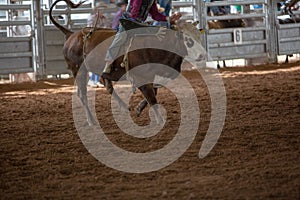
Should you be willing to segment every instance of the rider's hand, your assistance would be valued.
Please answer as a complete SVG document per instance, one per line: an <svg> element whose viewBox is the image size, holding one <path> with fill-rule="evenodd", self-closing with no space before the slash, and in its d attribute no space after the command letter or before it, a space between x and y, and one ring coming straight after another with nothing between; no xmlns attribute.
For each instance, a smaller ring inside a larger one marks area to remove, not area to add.
<svg viewBox="0 0 300 200"><path fill-rule="evenodd" d="M182 16L182 14L180 13L176 13L174 14L169 18L170 24L175 24L177 20L179 20Z"/></svg>

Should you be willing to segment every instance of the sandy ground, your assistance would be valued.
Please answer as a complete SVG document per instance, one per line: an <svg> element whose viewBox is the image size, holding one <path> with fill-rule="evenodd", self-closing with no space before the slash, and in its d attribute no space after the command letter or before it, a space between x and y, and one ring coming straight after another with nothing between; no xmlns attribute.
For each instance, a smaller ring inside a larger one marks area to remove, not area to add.
<svg viewBox="0 0 300 200"><path fill-rule="evenodd" d="M292 64L271 65L251 67L236 67L221 69L227 97L227 114L224 128L218 142L211 152L203 159L198 159L198 153L208 128L211 112L211 103L206 85L197 71L184 71L183 74L192 85L197 96L201 113L200 125L195 140L185 153L174 163L158 171L139 174L126 173L109 168L93 157L83 145L77 133L73 120L71 99L75 81L72 79L19 84L0 84L0 128L0 199L39 199L43 198L82 199L197 199L300 199L300 62ZM127 150L135 152L146 152L160 149L173 139L180 122L180 111L175 97L166 89L159 89L158 100L166 109L168 116L164 129L158 135L145 139L138 139L124 134L115 123L112 117L110 103L110 96L104 89L98 88L96 92L96 109L99 122L112 142ZM149 124L148 109L138 118L132 113L134 121L141 125ZM131 99L131 105L135 107L142 97L138 91Z"/></svg>

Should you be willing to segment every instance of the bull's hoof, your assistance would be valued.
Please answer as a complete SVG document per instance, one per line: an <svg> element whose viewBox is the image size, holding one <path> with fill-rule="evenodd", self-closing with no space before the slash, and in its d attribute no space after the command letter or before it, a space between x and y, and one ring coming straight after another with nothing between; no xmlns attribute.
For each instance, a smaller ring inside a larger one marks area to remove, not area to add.
<svg viewBox="0 0 300 200"><path fill-rule="evenodd" d="M156 121L157 125L161 125L160 126L165 124L167 122L160 116L155 116Z"/></svg>

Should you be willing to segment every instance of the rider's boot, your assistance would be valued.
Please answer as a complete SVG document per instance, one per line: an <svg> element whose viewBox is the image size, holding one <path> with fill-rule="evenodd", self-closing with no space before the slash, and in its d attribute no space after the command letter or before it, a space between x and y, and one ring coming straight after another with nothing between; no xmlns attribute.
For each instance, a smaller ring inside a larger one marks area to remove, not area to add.
<svg viewBox="0 0 300 200"><path fill-rule="evenodd" d="M104 67L102 75L103 79L109 79L112 68L112 62L108 61L105 63L105 67Z"/></svg>
<svg viewBox="0 0 300 200"><path fill-rule="evenodd" d="M111 71L111 62L107 61L103 70L103 73L110 73Z"/></svg>

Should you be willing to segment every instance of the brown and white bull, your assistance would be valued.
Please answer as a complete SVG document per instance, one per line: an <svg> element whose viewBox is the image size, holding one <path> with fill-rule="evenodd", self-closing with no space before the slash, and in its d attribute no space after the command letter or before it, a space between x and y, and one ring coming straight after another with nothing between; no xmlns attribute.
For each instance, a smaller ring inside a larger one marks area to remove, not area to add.
<svg viewBox="0 0 300 200"><path fill-rule="evenodd" d="M55 26L65 34L66 38L63 49L63 54L69 68L76 79L76 83L78 87L78 94L86 112L88 124L92 125L95 124L95 120L92 115L88 106L87 99L87 81L88 71L91 71L101 75L104 64L104 55L115 33L115 31L111 29L102 29L84 28L78 32L73 32L57 23L52 16L52 12L54 7L58 2L63 1L67 3L69 7L76 8L82 4L83 2L76 4L73 3L69 0L56 0L52 5L50 9L50 19ZM112 65L113 69L110 81L115 81L122 77L129 70L141 65L148 65L143 74L151 81L158 75L173 79L180 73L182 61L189 52L194 52L193 56L195 60L202 59L202 51L196 53L199 49L196 42L187 35L180 32L165 31L167 33L163 36L168 39L162 40L168 43L162 43L160 38L148 40L140 37L135 39L136 44L152 45L156 43L161 43L164 47L174 45L174 49L180 51L180 55L173 51L167 51L163 49L152 48L138 49L128 52L127 68L120 67L124 60L124 55L122 55L114 61ZM155 116L158 123L162 123L162 118L157 109L156 88L155 90L152 83L141 85L137 84L138 89L142 92L146 100L142 101L137 108L137 115L145 108L148 102L154 109ZM167 74L158 68L154 68L148 63L157 63L168 66L179 73ZM128 109L127 105L124 103L114 91L112 84L107 84L106 88L117 100L120 106ZM108 44L98 52L97 51L98 58L97 62L88 62L94 59L94 56L90 60L84 59L92 53L92 50L94 54L96 47L103 45ZM137 83L144 78L140 73L131 75L133 82Z"/></svg>

